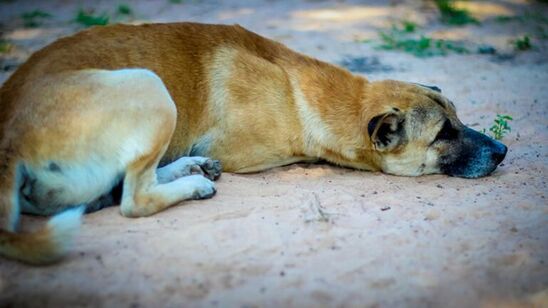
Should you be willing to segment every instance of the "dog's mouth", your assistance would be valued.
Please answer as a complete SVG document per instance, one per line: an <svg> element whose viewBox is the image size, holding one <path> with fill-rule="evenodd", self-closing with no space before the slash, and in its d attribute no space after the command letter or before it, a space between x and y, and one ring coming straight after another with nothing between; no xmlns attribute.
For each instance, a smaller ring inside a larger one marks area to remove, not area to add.
<svg viewBox="0 0 548 308"><path fill-rule="evenodd" d="M458 142L458 146L454 146L451 154L440 158L440 168L443 173L452 176L467 178L478 178L491 174L504 159L507 153L507 147L503 144L493 139L486 135L469 128L465 126L462 139Z"/></svg>

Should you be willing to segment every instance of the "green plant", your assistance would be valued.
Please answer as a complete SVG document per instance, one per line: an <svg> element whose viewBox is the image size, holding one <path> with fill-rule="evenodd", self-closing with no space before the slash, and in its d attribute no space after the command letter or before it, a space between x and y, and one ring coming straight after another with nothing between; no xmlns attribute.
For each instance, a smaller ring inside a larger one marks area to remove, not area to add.
<svg viewBox="0 0 548 308"><path fill-rule="evenodd" d="M523 51L528 50L532 48L532 44L531 44L529 36L525 35L523 37L519 37L511 42L516 50Z"/></svg>
<svg viewBox="0 0 548 308"><path fill-rule="evenodd" d="M32 28L40 26L44 19L49 18L52 16L48 13L44 11L36 9L32 11L21 14L21 17L23 21L24 26L27 27Z"/></svg>
<svg viewBox="0 0 548 308"><path fill-rule="evenodd" d="M395 26L388 32L379 31L379 36L383 44L377 46L381 49L390 50L399 50L415 55L413 56L421 57L442 56L452 52L460 54L469 53L469 51L461 44L457 42L447 40L435 39L422 35L418 38L410 36L409 34L415 31L416 26L412 27L406 27L404 23L403 28Z"/></svg>
<svg viewBox="0 0 548 308"><path fill-rule="evenodd" d="M175 4L180 4L184 1L180 0L169 0L170 3Z"/></svg>
<svg viewBox="0 0 548 308"><path fill-rule="evenodd" d="M468 24L479 24L479 21L470 15L469 11L465 9L460 9L455 7L453 0L435 0L435 3L439 10L441 15L441 21L447 24L452 25L459 25L457 26Z"/></svg>
<svg viewBox="0 0 548 308"><path fill-rule="evenodd" d="M3 39L0 39L0 53L8 53L13 47L13 45L7 41Z"/></svg>
<svg viewBox="0 0 548 308"><path fill-rule="evenodd" d="M497 114L495 120L494 118L494 123L489 129L489 130L492 134L493 138L497 140L501 140L505 135L511 131L511 127L507 122L513 120L512 116L506 115ZM483 133L485 133L485 129L483 129Z"/></svg>
<svg viewBox="0 0 548 308"><path fill-rule="evenodd" d="M120 4L117 9L117 13L120 15L130 15L132 14L132 10L130 6L126 4Z"/></svg>
<svg viewBox="0 0 548 308"><path fill-rule="evenodd" d="M404 19L401 23L402 27L401 31L408 33L413 33L417 28L417 24L411 21L405 20Z"/></svg>
<svg viewBox="0 0 548 308"><path fill-rule="evenodd" d="M93 13L89 13L82 9L80 9L75 20L78 23L87 27L97 25L103 26L108 24L110 19L108 15L104 13L100 15L93 15Z"/></svg>

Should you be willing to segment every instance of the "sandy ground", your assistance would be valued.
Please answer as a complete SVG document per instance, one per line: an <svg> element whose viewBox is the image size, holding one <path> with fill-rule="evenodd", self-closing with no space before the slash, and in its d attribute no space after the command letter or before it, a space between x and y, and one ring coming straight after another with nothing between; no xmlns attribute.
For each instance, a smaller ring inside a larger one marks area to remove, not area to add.
<svg viewBox="0 0 548 308"><path fill-rule="evenodd" d="M482 21L481 26L449 27L439 24L435 10L418 1L185 1L177 5L166 1L126 1L134 11L133 16L118 19L125 22L192 21L239 24L303 52L333 63L365 57L367 77L374 80L389 78L437 85L456 103L461 119L476 129L489 128L496 113L513 114L512 132L502 140L510 147L507 158L492 176L471 181L439 175L409 178L339 168L334 166L299 164L250 175L224 174L218 182L218 194L210 200L188 202L149 218L125 219L115 206L87 216L71 254L59 265L35 268L0 259L0 307L44 306L189 307L215 306L356 307L399 306L422 307L528 306L548 307L548 209L547 196L548 129L548 58L546 41L533 33L548 30L545 21L530 19L502 23L495 20L498 15L521 16L532 11L548 16L548 6L525 1L472 1L467 4L474 15ZM15 1L0 1L1 36L15 47L0 56L0 81L5 80L30 53L61 36L80 30L73 20L79 6L114 13L117 3L106 1ZM421 59L401 52L376 50L377 31L401 19L414 20L428 35L462 40L468 44L490 44L498 50L498 55L453 55ZM37 28L24 28L20 14L39 8L54 15ZM514 52L508 40L531 32L534 48L525 52ZM23 222L27 229L43 223L43 219L25 217ZM374 39L366 44L356 40Z"/></svg>

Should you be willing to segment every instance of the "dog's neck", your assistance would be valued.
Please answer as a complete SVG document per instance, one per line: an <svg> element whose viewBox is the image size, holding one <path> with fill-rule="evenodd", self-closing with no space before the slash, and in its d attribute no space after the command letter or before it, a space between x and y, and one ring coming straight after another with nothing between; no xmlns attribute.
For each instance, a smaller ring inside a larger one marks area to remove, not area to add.
<svg viewBox="0 0 548 308"><path fill-rule="evenodd" d="M327 63L305 57L292 63L289 70L289 74L299 119L303 128L303 138L302 151L307 157L324 159L336 164L366 170L378 170L378 164L370 153L372 150L368 148L366 136L367 132L362 115L363 109L362 104L365 87L368 82L364 77L354 75L347 71ZM372 159L363 159L367 157L372 157ZM366 156L364 152L368 152Z"/></svg>

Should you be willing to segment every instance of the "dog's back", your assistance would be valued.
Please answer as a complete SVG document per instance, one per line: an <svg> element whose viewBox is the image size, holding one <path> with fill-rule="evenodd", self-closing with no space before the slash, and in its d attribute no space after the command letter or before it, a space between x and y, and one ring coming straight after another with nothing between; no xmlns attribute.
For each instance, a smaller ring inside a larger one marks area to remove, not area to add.
<svg viewBox="0 0 548 308"><path fill-rule="evenodd" d="M116 70L126 68L143 68L152 71L161 78L177 106L178 112L177 125L185 125L184 135L179 134L184 130L177 129L166 155L167 160L171 161L181 155L180 150L188 147L191 139L202 134L208 121L204 116L210 94L212 78L210 71L221 71L230 66L232 51L242 54L248 60L253 57L263 60L267 64L286 65L292 61L316 61L305 56L295 53L281 44L258 35L239 26L215 25L192 23L171 23L134 26L128 25L114 25L106 27L96 27L59 40L33 54L8 80L0 90L0 138L9 119L13 117L15 106L26 85L31 84L29 80L61 72L88 69ZM258 80L249 80L255 84Z"/></svg>

